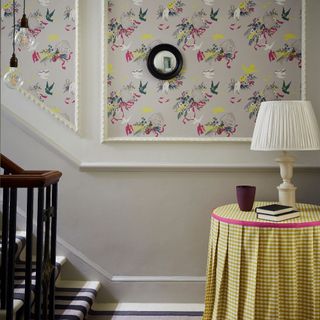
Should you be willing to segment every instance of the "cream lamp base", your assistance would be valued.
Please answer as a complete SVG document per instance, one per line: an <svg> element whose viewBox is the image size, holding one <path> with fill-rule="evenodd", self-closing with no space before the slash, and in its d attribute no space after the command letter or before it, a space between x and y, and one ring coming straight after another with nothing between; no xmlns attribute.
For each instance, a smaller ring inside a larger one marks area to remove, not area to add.
<svg viewBox="0 0 320 320"><path fill-rule="evenodd" d="M279 203L283 205L290 206L294 208L296 207L296 202L295 193L297 188L291 183L291 180L293 176L293 166L295 159L287 154L287 152L283 152L283 155L277 159L276 158L276 162L278 162L280 166L280 174L283 180L283 182L277 187L279 192Z"/></svg>

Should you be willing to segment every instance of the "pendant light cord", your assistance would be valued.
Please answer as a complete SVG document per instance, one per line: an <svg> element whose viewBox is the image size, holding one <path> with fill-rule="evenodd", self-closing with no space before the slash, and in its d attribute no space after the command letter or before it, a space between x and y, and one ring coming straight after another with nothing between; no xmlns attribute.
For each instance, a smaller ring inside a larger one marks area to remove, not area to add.
<svg viewBox="0 0 320 320"><path fill-rule="evenodd" d="M16 23L15 15L16 7L16 0L13 0L13 39L12 44L13 48L13 52L15 55L15 39Z"/></svg>
<svg viewBox="0 0 320 320"><path fill-rule="evenodd" d="M25 10L26 6L25 4L25 0L23 2L23 14L25 14Z"/></svg>

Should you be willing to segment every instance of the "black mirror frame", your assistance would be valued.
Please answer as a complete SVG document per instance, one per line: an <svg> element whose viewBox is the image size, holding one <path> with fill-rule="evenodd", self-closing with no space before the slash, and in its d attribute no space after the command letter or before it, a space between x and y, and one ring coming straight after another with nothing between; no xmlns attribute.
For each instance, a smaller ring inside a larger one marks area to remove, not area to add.
<svg viewBox="0 0 320 320"><path fill-rule="evenodd" d="M168 80L173 78L177 76L181 71L183 64L183 58L180 52L175 46L168 44L160 44L151 49L148 56L147 62L147 66L150 73L156 78L162 80ZM175 57L177 61L177 63L175 69L169 73L164 74L164 73L159 72L155 67L153 62L156 55L157 54L162 51L168 51L172 53Z"/></svg>

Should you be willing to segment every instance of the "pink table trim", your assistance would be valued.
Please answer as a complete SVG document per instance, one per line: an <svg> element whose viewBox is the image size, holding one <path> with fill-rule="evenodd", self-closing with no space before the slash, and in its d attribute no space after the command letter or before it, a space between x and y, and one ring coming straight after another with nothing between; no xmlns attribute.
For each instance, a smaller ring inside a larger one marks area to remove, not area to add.
<svg viewBox="0 0 320 320"><path fill-rule="evenodd" d="M269 228L300 228L311 227L320 226L320 221L303 222L299 223L289 223L269 222L247 221L233 219L221 217L214 213L211 214L212 218L225 223L244 226L252 227Z"/></svg>

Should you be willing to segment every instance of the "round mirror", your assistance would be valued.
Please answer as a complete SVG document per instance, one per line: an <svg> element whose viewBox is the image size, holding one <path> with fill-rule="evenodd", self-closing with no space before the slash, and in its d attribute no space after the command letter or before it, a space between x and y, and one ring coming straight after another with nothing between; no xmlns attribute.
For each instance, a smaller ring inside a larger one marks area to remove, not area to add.
<svg viewBox="0 0 320 320"><path fill-rule="evenodd" d="M161 44L154 47L150 52L148 57L147 64L149 70L152 75L158 79L164 80L168 80L178 75L182 68L183 60L181 54L177 48L169 44Z"/></svg>

